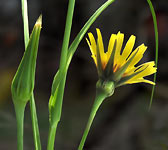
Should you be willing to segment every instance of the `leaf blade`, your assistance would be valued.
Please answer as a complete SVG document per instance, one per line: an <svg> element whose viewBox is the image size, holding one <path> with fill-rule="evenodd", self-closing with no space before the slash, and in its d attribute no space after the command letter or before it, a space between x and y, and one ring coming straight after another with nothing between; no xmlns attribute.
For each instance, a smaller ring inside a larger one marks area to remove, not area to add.
<svg viewBox="0 0 168 150"><path fill-rule="evenodd" d="M153 6L151 0L147 0L148 4L149 5L153 20L154 27L155 37L155 63L157 68L158 64L158 55L159 49L158 51L159 45L158 30L157 21L156 14ZM152 105L154 94L155 89L155 85L153 85L150 99L149 110L150 110ZM157 73L155 73L154 76L153 82L156 83L156 77Z"/></svg>

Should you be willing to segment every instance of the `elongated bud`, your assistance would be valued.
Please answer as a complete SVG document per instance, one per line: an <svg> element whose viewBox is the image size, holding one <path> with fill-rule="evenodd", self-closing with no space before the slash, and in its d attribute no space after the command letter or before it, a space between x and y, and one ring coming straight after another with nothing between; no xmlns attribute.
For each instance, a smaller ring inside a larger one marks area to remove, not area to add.
<svg viewBox="0 0 168 150"><path fill-rule="evenodd" d="M97 92L102 92L107 96L105 97L110 97L114 92L115 86L113 81L108 81L98 80L96 86Z"/></svg>
<svg viewBox="0 0 168 150"><path fill-rule="evenodd" d="M25 51L20 64L12 82L11 88L12 96L12 97L15 102L17 101L21 101L26 102L29 100L33 90L34 89L35 75L36 61L38 48L39 42L40 33L41 29L42 22L42 18L41 15L34 26L28 45Z"/></svg>

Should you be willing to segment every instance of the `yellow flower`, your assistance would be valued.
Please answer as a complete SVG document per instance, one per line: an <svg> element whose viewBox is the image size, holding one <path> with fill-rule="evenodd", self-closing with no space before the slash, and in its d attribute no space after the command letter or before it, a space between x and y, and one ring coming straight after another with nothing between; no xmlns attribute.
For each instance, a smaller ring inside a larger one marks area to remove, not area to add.
<svg viewBox="0 0 168 150"><path fill-rule="evenodd" d="M89 39L86 39L91 51L92 57L96 65L98 72L99 78L103 81L113 81L116 87L127 84L130 84L143 82L147 83L152 84L154 85L155 83L143 78L145 77L155 73L157 69L155 65L154 61L148 62L138 66L136 66L138 62L142 59L143 55L147 48L143 43L134 50L133 49L136 37L133 35L131 35L122 52L122 47L124 38L124 34L119 32L117 33L119 34L112 34L109 41L107 52L104 51L104 47L101 33L99 29L96 29L97 33L97 43L92 33L88 33L88 35Z"/></svg>

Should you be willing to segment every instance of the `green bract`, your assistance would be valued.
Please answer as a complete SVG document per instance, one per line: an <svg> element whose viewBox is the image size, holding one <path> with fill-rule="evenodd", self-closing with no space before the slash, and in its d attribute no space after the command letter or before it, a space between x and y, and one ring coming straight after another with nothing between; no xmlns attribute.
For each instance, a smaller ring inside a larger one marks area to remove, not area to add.
<svg viewBox="0 0 168 150"><path fill-rule="evenodd" d="M42 17L40 16L36 23L34 27L27 47L17 71L12 82L11 90L12 92L12 97L14 101L21 101L26 103L30 98L31 95L34 88L35 75L36 61L38 48L40 32L41 31Z"/></svg>
<svg viewBox="0 0 168 150"><path fill-rule="evenodd" d="M109 80L105 81L104 81L100 79L100 80L97 81L96 86L97 93L105 93L103 94L107 97L111 97L109 96L113 95L115 89L115 85L113 81L107 81Z"/></svg>

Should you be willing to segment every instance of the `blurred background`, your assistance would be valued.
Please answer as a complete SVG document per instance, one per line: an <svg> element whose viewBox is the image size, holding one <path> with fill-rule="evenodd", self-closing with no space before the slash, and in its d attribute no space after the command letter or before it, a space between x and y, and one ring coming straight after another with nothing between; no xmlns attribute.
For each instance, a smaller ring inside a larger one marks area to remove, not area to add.
<svg viewBox="0 0 168 150"><path fill-rule="evenodd" d="M145 84L140 84L128 85L118 88L113 96L105 100L98 112L86 142L85 150L168 150L168 53L168 4L167 0L152 0L157 15L159 32L159 59L156 88L152 108L148 111L152 86ZM35 95L42 145L43 149L46 149L48 132L48 102L53 78L58 68L60 53L64 30L68 0L28 0L30 31L31 31L36 20L42 12L43 18L43 25L40 39L40 43L37 62L37 68L35 90ZM86 41L83 38L74 56L69 69L64 97L62 118L58 128L56 139L56 150L76 150L79 143L86 124L95 95L95 85L98 78L97 71L93 61ZM14 109L11 97L10 86L13 77L22 57L24 50L23 28L21 12L21 5L19 0L1 0L0 5L0 100L0 150L16 150L16 123ZM112 5L107 8L91 27L89 31L96 35L95 28L100 28L102 33L105 47L106 48L111 34L120 31L125 34L124 46L131 34L137 36L135 47L143 43L149 47L141 62L149 61L155 59L155 43L152 17L146 0L117 0ZM76 4L71 37L72 41L88 19L106 0L76 0ZM27 106L25 116L25 125L24 146L25 150L34 150L29 104ZM153 79L152 75L149 79Z"/></svg>

